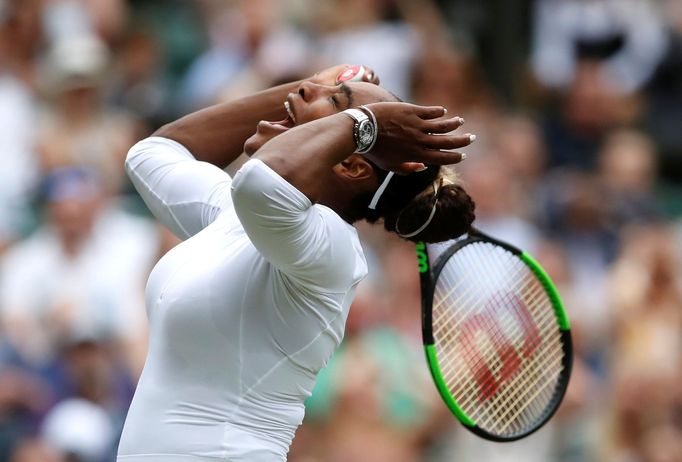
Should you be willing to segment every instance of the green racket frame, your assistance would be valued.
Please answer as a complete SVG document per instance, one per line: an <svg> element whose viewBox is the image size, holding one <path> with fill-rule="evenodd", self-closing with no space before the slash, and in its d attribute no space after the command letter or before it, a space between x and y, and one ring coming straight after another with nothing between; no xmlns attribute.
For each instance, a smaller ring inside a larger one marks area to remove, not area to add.
<svg viewBox="0 0 682 462"><path fill-rule="evenodd" d="M488 440L500 442L510 442L526 437L541 428L556 412L565 394L571 373L573 358L570 324L559 294L550 278L541 266L530 255L511 245L493 238L477 230L471 230L468 236L449 247L437 260L435 265L431 267L426 244L418 243L416 247L422 297L422 337L427 362L434 382L442 398L450 410L465 427L475 434ZM460 249L476 242L487 242L500 246L520 258L536 276L548 294L555 313L558 326L560 330L563 352L562 369L551 399L542 416L534 426L527 431L509 436L502 436L491 433L479 427L475 421L464 412L450 392L441 373L433 334L432 315L433 294L435 282L449 258Z"/></svg>

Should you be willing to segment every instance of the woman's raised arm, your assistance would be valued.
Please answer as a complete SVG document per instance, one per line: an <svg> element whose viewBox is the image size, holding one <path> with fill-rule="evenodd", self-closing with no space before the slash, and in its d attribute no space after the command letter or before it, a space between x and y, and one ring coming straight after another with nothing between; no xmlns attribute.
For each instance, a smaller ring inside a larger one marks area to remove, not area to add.
<svg viewBox="0 0 682 462"><path fill-rule="evenodd" d="M262 120L281 120L288 116L283 104L288 94L296 91L302 81L297 81L275 87L232 101L212 106L188 115L162 127L153 134L157 136L167 138L178 142L189 150L197 160L210 163L223 169L242 154L245 141L254 133L256 125ZM349 66L344 64L331 67L320 72L306 80L323 85L335 85L337 76ZM372 83L379 82L374 71L366 74L365 81Z"/></svg>

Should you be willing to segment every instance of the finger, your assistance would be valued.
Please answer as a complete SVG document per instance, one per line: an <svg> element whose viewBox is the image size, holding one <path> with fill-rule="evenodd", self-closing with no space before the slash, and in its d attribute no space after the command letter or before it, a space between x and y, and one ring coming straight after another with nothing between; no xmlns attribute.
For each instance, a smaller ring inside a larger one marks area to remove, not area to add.
<svg viewBox="0 0 682 462"><path fill-rule="evenodd" d="M427 149L448 150L457 149L468 146L475 141L476 136L471 134L459 135L449 135L434 134L430 135L425 135L425 137L421 143L422 147Z"/></svg>
<svg viewBox="0 0 682 462"><path fill-rule="evenodd" d="M396 166L391 170L400 175L405 175L416 172L422 171L426 168L425 164L417 162L405 162Z"/></svg>
<svg viewBox="0 0 682 462"><path fill-rule="evenodd" d="M464 153L450 151L436 150L424 150L419 158L424 164L441 165L450 165L459 163L467 157Z"/></svg>
<svg viewBox="0 0 682 462"><path fill-rule="evenodd" d="M394 159L388 159L381 157L374 156L372 152L365 154L365 155L383 170L392 171L400 175L408 174L417 171L423 170L427 167L424 163L412 161L401 162L401 161Z"/></svg>
<svg viewBox="0 0 682 462"><path fill-rule="evenodd" d="M412 105L415 109L416 114L421 118L426 120L439 118L444 116L448 112L445 108L441 106L422 106Z"/></svg>
<svg viewBox="0 0 682 462"><path fill-rule="evenodd" d="M423 126L422 131L426 133L446 133L451 132L462 126L464 122L462 118L457 116L447 119L438 119L425 121Z"/></svg>

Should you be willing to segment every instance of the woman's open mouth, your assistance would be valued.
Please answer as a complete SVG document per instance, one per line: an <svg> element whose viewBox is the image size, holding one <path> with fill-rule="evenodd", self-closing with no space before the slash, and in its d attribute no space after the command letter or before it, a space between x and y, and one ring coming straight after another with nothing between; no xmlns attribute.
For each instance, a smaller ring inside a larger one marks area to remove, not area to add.
<svg viewBox="0 0 682 462"><path fill-rule="evenodd" d="M284 119L279 121L272 121L268 123L279 126L287 128L291 128L296 125L295 120L295 116L288 101L284 101L284 105L288 116Z"/></svg>
<svg viewBox="0 0 682 462"><path fill-rule="evenodd" d="M296 121L296 117L292 108L292 106L288 100L284 101L284 106L289 117L295 125Z"/></svg>
<svg viewBox="0 0 682 462"><path fill-rule="evenodd" d="M268 126L273 127L279 127L277 131L285 131L290 128L294 127L296 124L296 118L295 113L290 102L288 100L284 102L284 106L287 114L287 117L282 120L278 121L267 121L263 120L258 124L263 128Z"/></svg>

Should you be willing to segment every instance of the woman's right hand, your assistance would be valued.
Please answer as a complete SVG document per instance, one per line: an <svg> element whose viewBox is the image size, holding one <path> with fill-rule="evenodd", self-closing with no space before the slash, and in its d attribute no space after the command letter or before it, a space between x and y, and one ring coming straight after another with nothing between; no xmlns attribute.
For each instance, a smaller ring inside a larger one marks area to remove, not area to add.
<svg viewBox="0 0 682 462"><path fill-rule="evenodd" d="M423 168L425 164L442 165L456 164L466 156L453 150L468 146L475 140L475 136L470 134L456 135L451 133L464 123L461 117L445 117L447 112L442 106L432 106L428 107L399 102L383 102L370 104L366 106L375 114L378 126L378 139L374 148L366 156L380 167L386 170L402 173L409 173Z"/></svg>

